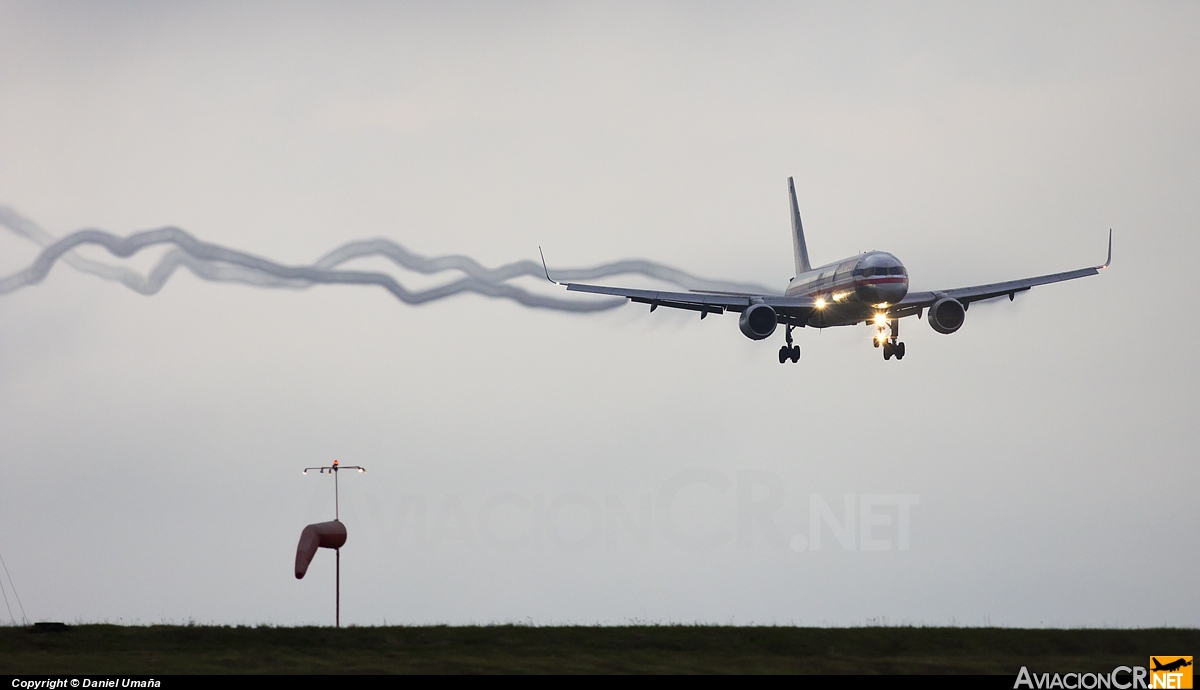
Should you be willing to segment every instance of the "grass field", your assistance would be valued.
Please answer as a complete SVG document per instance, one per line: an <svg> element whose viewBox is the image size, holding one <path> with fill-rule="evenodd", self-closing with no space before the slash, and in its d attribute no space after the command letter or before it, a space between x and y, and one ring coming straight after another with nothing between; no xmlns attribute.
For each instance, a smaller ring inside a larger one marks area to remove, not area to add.
<svg viewBox="0 0 1200 690"><path fill-rule="evenodd" d="M1118 665L1145 666L1151 654L1192 654L1200 648L1200 629L1080 630L1032 630L993 628L872 627L858 628L725 627L713 626L543 627L512 626L328 628L80 625L63 632L33 632L26 628L0 628L0 673L119 674L265 673L962 673L1015 675L1022 665L1047 671L1109 671Z"/></svg>

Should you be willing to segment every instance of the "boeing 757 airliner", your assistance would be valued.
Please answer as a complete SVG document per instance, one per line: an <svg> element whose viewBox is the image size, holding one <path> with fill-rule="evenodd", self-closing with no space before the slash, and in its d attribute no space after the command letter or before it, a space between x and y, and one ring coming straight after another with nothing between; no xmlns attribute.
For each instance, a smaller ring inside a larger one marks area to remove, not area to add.
<svg viewBox="0 0 1200 690"><path fill-rule="evenodd" d="M779 363L800 361L800 347L793 343L792 329L799 327L826 327L868 324L874 327L874 346L882 347L884 359L903 359L906 345L898 340L900 318L928 313L928 322L935 331L944 334L955 333L964 323L966 310L972 302L1008 296L1011 302L1015 295L1036 286L1094 275L1111 264L1112 234L1110 229L1107 260L1103 265L1018 280L961 288L910 293L908 272L900 260L888 252L873 251L815 268L811 267L792 177L788 179L796 274L782 295L706 291L668 292L559 282L571 291L623 296L634 302L648 304L651 312L660 306L697 311L702 319L711 313L740 312L739 330L749 339L762 340L771 336L779 325L785 325L785 343L779 351Z"/></svg>

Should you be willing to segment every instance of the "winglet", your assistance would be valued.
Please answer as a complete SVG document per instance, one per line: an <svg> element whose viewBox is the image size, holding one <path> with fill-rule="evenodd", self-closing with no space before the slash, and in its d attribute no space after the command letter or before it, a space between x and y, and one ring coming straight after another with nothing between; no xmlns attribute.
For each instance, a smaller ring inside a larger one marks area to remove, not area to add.
<svg viewBox="0 0 1200 690"><path fill-rule="evenodd" d="M1103 265L1097 267L1097 269L1104 269L1110 266L1112 257L1112 230L1110 227L1110 232L1108 244L1108 253L1106 261Z"/></svg>
<svg viewBox="0 0 1200 690"><path fill-rule="evenodd" d="M557 285L565 285L553 280L549 275L544 256L544 254L541 247L539 245L539 254L541 258L543 265L544 271L548 281Z"/></svg>

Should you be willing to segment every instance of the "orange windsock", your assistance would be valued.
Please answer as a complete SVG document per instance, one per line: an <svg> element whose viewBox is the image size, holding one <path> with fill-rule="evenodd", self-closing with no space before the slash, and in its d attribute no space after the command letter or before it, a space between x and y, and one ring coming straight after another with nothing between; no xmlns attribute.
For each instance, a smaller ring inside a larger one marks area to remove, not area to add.
<svg viewBox="0 0 1200 690"><path fill-rule="evenodd" d="M297 549L295 564L295 575L297 579L302 579L305 575L311 561L319 548L339 549L347 541L347 532L345 526L338 520L312 524L305 527L301 535Z"/></svg>

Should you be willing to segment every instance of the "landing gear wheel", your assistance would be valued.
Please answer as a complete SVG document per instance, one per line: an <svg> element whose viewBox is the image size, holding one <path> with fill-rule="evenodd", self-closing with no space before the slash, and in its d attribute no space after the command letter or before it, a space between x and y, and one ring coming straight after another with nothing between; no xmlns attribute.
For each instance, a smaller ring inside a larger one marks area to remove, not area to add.
<svg viewBox="0 0 1200 690"><path fill-rule="evenodd" d="M905 345L902 341L895 346L895 356L898 361L904 358L905 352Z"/></svg>
<svg viewBox="0 0 1200 690"><path fill-rule="evenodd" d="M792 331L794 327L790 322L786 325L785 340L786 344L779 349L779 362L783 365L789 358L794 363L798 362L800 355L800 347L793 344Z"/></svg>
<svg viewBox="0 0 1200 690"><path fill-rule="evenodd" d="M883 345L883 354L885 361L890 360L894 353L894 346L889 342L885 342Z"/></svg>
<svg viewBox="0 0 1200 690"><path fill-rule="evenodd" d="M877 339L873 339L873 344L875 348L879 348L880 346L880 341Z"/></svg>

